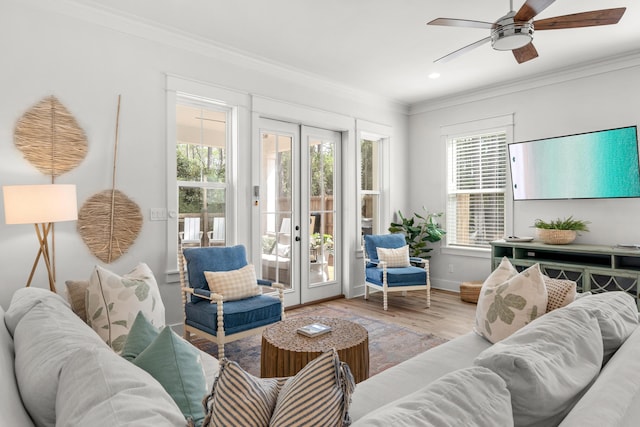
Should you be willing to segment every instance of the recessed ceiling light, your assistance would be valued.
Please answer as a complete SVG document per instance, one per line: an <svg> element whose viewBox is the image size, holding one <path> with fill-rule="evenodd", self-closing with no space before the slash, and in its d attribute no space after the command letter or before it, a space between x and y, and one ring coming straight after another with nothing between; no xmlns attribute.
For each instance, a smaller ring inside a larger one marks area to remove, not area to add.
<svg viewBox="0 0 640 427"><path fill-rule="evenodd" d="M431 79L436 79L440 77L440 73L436 72L433 72L427 76Z"/></svg>

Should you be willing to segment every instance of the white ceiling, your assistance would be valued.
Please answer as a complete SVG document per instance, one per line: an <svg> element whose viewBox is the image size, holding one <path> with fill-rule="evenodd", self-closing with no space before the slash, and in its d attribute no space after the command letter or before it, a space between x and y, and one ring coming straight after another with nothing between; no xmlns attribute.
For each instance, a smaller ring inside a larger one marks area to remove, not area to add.
<svg viewBox="0 0 640 427"><path fill-rule="evenodd" d="M640 48L640 6L628 0L557 0L535 19L539 19L605 8L627 7L626 13L618 25L576 29L540 31L534 34L534 42L540 57L523 64L517 64L511 52L493 51L489 43L445 64L434 64L433 60L489 35L487 30L480 29L427 26L426 22L438 17L470 19L493 22L509 11L508 0L214 0L84 0L82 4L88 4L201 39L243 54L408 104L439 98L504 82L521 80L556 70L585 65L628 53L637 53ZM440 72L440 79L428 79L431 72ZM514 9L519 9L524 0L514 0Z"/></svg>

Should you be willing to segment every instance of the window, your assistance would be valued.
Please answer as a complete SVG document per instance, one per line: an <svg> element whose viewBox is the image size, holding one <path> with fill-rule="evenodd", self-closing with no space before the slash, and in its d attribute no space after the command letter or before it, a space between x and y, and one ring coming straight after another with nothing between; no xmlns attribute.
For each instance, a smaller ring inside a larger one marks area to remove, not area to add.
<svg viewBox="0 0 640 427"><path fill-rule="evenodd" d="M473 133L455 137L447 137L447 246L454 247L487 248L490 242L503 237L505 228L505 196L507 183L506 172L506 148L508 133L506 129L495 130Z"/></svg>
<svg viewBox="0 0 640 427"><path fill-rule="evenodd" d="M224 245L226 241L225 221L227 200L227 158L229 139L230 109L212 102L192 98L186 95L178 95L176 106L176 168L178 199L178 221L179 239L184 246L203 246Z"/></svg>
<svg viewBox="0 0 640 427"><path fill-rule="evenodd" d="M382 173L381 154L385 138L362 132L360 142L360 182L361 230L362 236L369 234L380 234L385 227L382 226L381 209Z"/></svg>

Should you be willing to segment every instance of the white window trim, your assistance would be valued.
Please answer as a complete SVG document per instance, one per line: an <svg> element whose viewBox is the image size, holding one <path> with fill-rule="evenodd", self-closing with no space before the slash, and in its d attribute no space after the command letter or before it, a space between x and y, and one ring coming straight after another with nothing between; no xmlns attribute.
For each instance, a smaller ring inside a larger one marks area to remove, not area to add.
<svg viewBox="0 0 640 427"><path fill-rule="evenodd" d="M504 130L506 133L506 146L514 141L514 112L509 114L454 124L441 126L441 143L446 146L449 140L474 134ZM441 250L443 254L485 258L489 258L491 249L489 247L485 248L453 246L448 246L445 235L443 248ZM504 227L505 231L511 229L512 225L513 200L509 174L507 169L505 196L505 222ZM448 167L444 167L444 182L447 182ZM448 191L445 191L445 195L444 206L447 206ZM447 164L447 150L444 150L444 164Z"/></svg>
<svg viewBox="0 0 640 427"><path fill-rule="evenodd" d="M356 164L357 175L356 179L357 197L358 208L356 230L358 234L357 241L361 240L360 232L362 225L362 215L359 207L361 200L363 194L379 194L379 217L380 225L385 224L390 224L391 217L389 191L390 187L390 167L389 163L392 132L392 128L389 126L358 119L356 123L357 143ZM360 143L361 139L379 140L381 141L379 149L379 163L380 179L378 191L363 191L361 179L361 151ZM360 257L364 257L364 247L356 251L356 255Z"/></svg>
<svg viewBox="0 0 640 427"><path fill-rule="evenodd" d="M194 99L198 98L230 108L231 126L227 143L227 181L225 186L227 191L226 216L225 226L227 232L226 237L228 244L237 241L237 227L236 220L238 209L238 199L237 195L238 181L237 167L239 146L243 143L243 136L249 136L250 123L249 114L250 98L248 94L195 81L172 75L166 75L166 124L167 128L166 139L166 187L167 191L166 202L167 215L166 242L166 284L179 283L177 255L178 251L178 202L176 169L177 165L176 156L176 103L180 95L186 94ZM239 117L244 122L239 124Z"/></svg>

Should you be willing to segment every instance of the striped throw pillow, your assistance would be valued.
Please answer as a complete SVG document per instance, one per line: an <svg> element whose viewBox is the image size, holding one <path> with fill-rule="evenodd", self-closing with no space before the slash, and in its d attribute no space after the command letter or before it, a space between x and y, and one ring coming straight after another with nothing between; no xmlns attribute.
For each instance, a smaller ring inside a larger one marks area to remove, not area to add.
<svg viewBox="0 0 640 427"><path fill-rule="evenodd" d="M225 358L220 361L219 373L213 385L211 393L205 399L206 410L207 414L203 423L203 427L248 426L267 427L276 404L278 393L287 378L257 378L246 372L235 362L230 361Z"/></svg>
<svg viewBox="0 0 640 427"><path fill-rule="evenodd" d="M378 259L387 263L387 268L410 267L409 249L408 244L399 248L377 248Z"/></svg>
<svg viewBox="0 0 640 427"><path fill-rule="evenodd" d="M210 290L223 296L223 301L230 301L242 299L261 294L260 288L257 283L254 265L250 264L237 270L212 272L210 271L205 271L204 274Z"/></svg>
<svg viewBox="0 0 640 427"><path fill-rule="evenodd" d="M548 300L546 311L547 312L566 306L575 300L577 284L573 281L569 280L555 279L543 275L544 282L547 290Z"/></svg>
<svg viewBox="0 0 640 427"><path fill-rule="evenodd" d="M257 378L246 372L236 363L224 359L220 361L220 370L211 392L204 400L207 414L203 427L268 426L346 426L350 424L348 409L355 383L348 366L340 361L335 350L329 350L310 362L295 376L288 378Z"/></svg>
<svg viewBox="0 0 640 427"><path fill-rule="evenodd" d="M350 426L348 411L351 393L355 386L354 379L347 365L340 361L335 349L324 353L309 363L296 375L287 380L280 391L270 424L273 427L287 426L291 427L300 426Z"/></svg>

